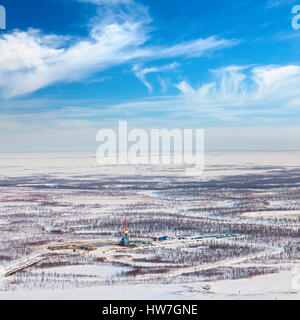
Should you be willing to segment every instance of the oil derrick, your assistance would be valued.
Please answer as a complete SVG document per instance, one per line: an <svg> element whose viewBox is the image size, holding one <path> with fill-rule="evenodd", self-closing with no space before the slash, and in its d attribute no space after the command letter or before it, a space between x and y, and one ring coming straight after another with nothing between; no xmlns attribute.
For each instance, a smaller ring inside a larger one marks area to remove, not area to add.
<svg viewBox="0 0 300 320"><path fill-rule="evenodd" d="M120 243L119 244L119 245L124 246L128 246L129 244L128 232L127 225L127 219L126 216L123 224L123 229L124 233L123 238L122 238Z"/></svg>
<svg viewBox="0 0 300 320"><path fill-rule="evenodd" d="M124 234L124 238L130 239L128 237L127 220L127 219L126 216L123 224Z"/></svg>

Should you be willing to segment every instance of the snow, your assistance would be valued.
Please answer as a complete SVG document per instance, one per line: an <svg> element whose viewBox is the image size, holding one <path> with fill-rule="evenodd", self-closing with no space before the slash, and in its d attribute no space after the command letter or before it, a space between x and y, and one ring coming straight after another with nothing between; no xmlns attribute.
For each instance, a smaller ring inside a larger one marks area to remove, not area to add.
<svg viewBox="0 0 300 320"><path fill-rule="evenodd" d="M296 299L296 300L300 299L300 292L295 292L292 287L292 280L294 276L291 271L283 271L278 274L272 274L261 276L256 277L249 279L227 280L219 281L212 284L212 290L215 294L215 298L222 297L226 297L226 299Z"/></svg>
<svg viewBox="0 0 300 320"><path fill-rule="evenodd" d="M165 166L158 166L144 165L146 166L132 165L125 166L119 165L101 165L97 163L95 153L37 153L35 154L0 154L0 177L21 177L42 174L51 174L61 178L67 175L91 175L90 179L97 179L96 175L99 174L133 175L140 174L152 176L152 167L163 176L175 174L170 170L165 170ZM299 166L300 152L295 151L291 152L241 152L237 153L229 152L205 152L205 168L204 172L200 177L195 175L195 179L206 179L220 176L231 175L236 175L248 173L266 172L269 169L265 166L279 166L291 168ZM178 170L174 170L176 175L181 173L185 174L184 168ZM54 190L58 186L52 185Z"/></svg>
<svg viewBox="0 0 300 320"><path fill-rule="evenodd" d="M288 211L265 211L249 212L243 213L243 216L251 217L254 218L252 217L258 218L256 217L268 218L272 217L273 218L283 218L287 216L291 216L297 218L300 216L300 210L290 210Z"/></svg>
<svg viewBox="0 0 300 320"><path fill-rule="evenodd" d="M20 290L13 292L0 292L0 299L4 300L9 299L21 300L26 299L32 300L36 299L45 300L53 300L57 299L62 300L74 299L93 300L142 300L146 299L161 300L166 299L199 300L230 299L236 300L241 299L264 300L268 299L273 300L277 299L292 300L300 300L300 292L292 289L292 279L294 275L291 271L283 271L277 274L258 276L248 279L213 281L198 281L194 283L180 284L164 284L160 285L154 284L115 285L92 287L88 288L44 290L40 289L26 290ZM208 291L203 288L208 285L212 288Z"/></svg>
<svg viewBox="0 0 300 320"><path fill-rule="evenodd" d="M181 276L174 277L174 284L132 284L108 285L96 285L88 287L48 290L37 287L25 288L16 286L15 290L0 291L0 299L137 299L300 299L300 293L292 290L291 283L294 276L291 271L284 270L279 273L253 277L248 279L211 281L198 281L191 283L180 283ZM97 194L92 191L86 192L81 190L79 195L67 190L62 192L58 189L60 185L55 183L43 184L51 188L51 193L67 207L56 205L54 209L56 215L55 221L41 222L37 219L33 221L34 228L43 227L48 231L56 231L55 225L68 222L68 228L74 228L73 233L81 237L95 234L95 240L98 236L98 232L93 230L85 229L80 230L76 224L77 218L88 219L107 217L118 208L129 210L140 202L155 203L167 203L165 208L156 209L160 212L177 213L184 217L185 215L212 218L219 223L248 223L260 225L271 225L290 227L286 221L267 221L260 218L283 218L298 219L300 210L295 210L298 201L272 200L268 201L267 207L270 211L247 212L236 216L213 216L213 212L194 212L190 210L196 202L188 201L180 206L178 202L182 200L198 200L187 196L169 195L162 192L148 191L139 191L127 198L116 193L110 196L101 193ZM83 154L64 153L60 154L0 154L0 178L34 177L38 180L40 176L46 175L54 178L83 179L95 180L111 176L120 178L124 176L159 177L159 181L156 186L161 186L163 191L165 185L169 184L169 177L175 175L177 180L185 174L184 169L168 170L164 167L154 166L102 166L97 163L95 154ZM190 177L191 180L205 180L234 175L255 174L262 174L276 170L275 166L288 169L299 168L300 152L286 152L282 153L274 152L258 152L232 153L214 152L205 154L205 170L202 176ZM69 279L78 275L88 278L92 281L92 277L115 278L122 272L133 270L124 266L106 265L92 265L87 264L31 270L32 273L46 272L55 278L55 274L64 275ZM19 214L30 215L33 206L40 207L40 203L25 201L26 197L20 201L15 201L13 191L8 186L3 203L3 217L0 222L4 229L9 227L4 225L11 223L8 219L10 214ZM243 206L243 202L231 200L219 200L209 199L202 201L205 205L211 201L215 208L235 208ZM9 234L9 239L21 239L26 236L26 229L22 230L20 225L20 230ZM77 205L90 205L87 209L79 208L76 214L68 208L68 204ZM138 214L150 214L154 211L147 206L138 210ZM147 262L139 261L133 265L150 266ZM89 254L102 256L102 249ZM114 184L115 189L124 189L122 184ZM125 257L118 260L125 263L130 260ZM42 190L35 191L47 195L48 190ZM274 210L285 206L285 211ZM202 289L210 284L211 290ZM236 260L231 266L239 265ZM33 237L34 231L27 235ZM296 226L292 220L292 228ZM131 254L135 259L138 255ZM285 260L279 266L285 265Z"/></svg>
<svg viewBox="0 0 300 320"><path fill-rule="evenodd" d="M56 267L42 270L45 272L49 272L63 275L78 275L95 276L99 276L107 278L112 277L118 277L121 273L126 272L132 270L131 268L120 267L111 265L74 265L70 266Z"/></svg>

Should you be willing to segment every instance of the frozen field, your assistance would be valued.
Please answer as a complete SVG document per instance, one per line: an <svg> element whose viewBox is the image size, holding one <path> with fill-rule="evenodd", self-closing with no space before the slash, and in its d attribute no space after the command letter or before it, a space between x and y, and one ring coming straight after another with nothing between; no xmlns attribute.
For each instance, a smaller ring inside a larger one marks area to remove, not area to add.
<svg viewBox="0 0 300 320"><path fill-rule="evenodd" d="M122 250L116 249L108 255L103 248L89 252L62 252L45 256L34 264L7 277L0 277L0 299L124 299L126 294L126 299L300 299L300 232L300 152L257 152L231 153L216 152L205 154L205 173L199 177L186 176L183 168L144 165L130 166L98 166L94 154L0 154L0 271L34 255L54 243L85 242L100 240L110 240L119 241L122 236L122 222L127 217L130 238L146 240L154 236L166 235L170 237L227 233L243 234L246 238L196 243L176 243L167 246Z"/></svg>

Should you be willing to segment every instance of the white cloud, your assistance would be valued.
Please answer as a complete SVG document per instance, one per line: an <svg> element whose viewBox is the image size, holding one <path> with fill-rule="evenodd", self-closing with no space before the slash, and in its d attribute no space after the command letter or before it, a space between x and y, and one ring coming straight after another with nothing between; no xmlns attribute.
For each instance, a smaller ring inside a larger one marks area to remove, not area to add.
<svg viewBox="0 0 300 320"><path fill-rule="evenodd" d="M134 49L145 41L144 36L140 32L138 23L134 24L125 23L121 25L117 24L112 24L103 26L97 25L91 31L89 39L80 41L64 49L57 49L48 44L48 38L33 29L27 32L15 31L13 34L5 35L0 40L1 62L0 73L0 83L4 96L11 97L28 93L60 81L76 81L81 79L92 73L106 69L114 65L128 61L138 55Z"/></svg>
<svg viewBox="0 0 300 320"><path fill-rule="evenodd" d="M256 83L258 87L257 94L257 99L269 98L270 99L282 99L286 98L288 99L294 96L299 96L300 90L300 66L292 65L278 67L274 66L258 67L253 69L253 78Z"/></svg>
<svg viewBox="0 0 300 320"><path fill-rule="evenodd" d="M183 96L190 105L201 107L221 108L232 107L263 106L284 107L299 97L300 93L300 66L295 65L281 66L272 66L248 67L232 66L212 71L213 77L213 81L205 83L194 89L187 81L183 81L175 86L182 92Z"/></svg>
<svg viewBox="0 0 300 320"><path fill-rule="evenodd" d="M237 44L241 41L235 40L218 39L214 36L204 39L197 39L192 41L180 43L170 47L161 48L158 53L160 57L164 58L165 57L175 57L180 56L193 57L197 57L202 56L212 51L232 46Z"/></svg>
<svg viewBox="0 0 300 320"><path fill-rule="evenodd" d="M191 123L201 121L209 124L222 122L243 124L256 123L273 123L282 124L299 119L300 101L300 66L290 65L286 66L232 66L215 70L212 70L212 79L197 86L191 84L186 80L175 85L181 94L171 96L155 97L116 104L110 104L106 101L93 100L71 101L64 100L48 102L37 100L11 100L2 104L2 109L13 113L17 110L26 109L36 110L28 113L20 111L7 121L18 118L20 122L41 119L46 116L50 119L86 119L90 121L120 119L125 117L134 120L144 119L146 114L153 120L154 126L157 121L157 112L164 114L163 121L175 124L180 119L186 119L183 123ZM54 113L45 113L53 105L62 107ZM39 109L40 105L45 106L45 111ZM38 112L35 117L32 112ZM150 124L148 119L146 123Z"/></svg>
<svg viewBox="0 0 300 320"><path fill-rule="evenodd" d="M165 46L156 47L146 43L149 39L147 24L151 21L144 6L136 4L132 1L118 0L106 0L98 1L88 0L92 3L104 5L105 10L99 10L99 16L92 19L89 35L86 39L72 39L68 37L51 34L45 35L41 31L32 29L25 31L16 30L12 33L4 34L0 37L0 90L5 98L9 98L30 93L58 82L65 82L80 81L95 73L111 67L139 59L156 60L163 58L183 56L192 57L199 57L213 50L218 50L234 45L238 42L234 40L217 39L213 37L180 43L169 47ZM112 4L116 5L121 3L126 5L124 9L116 8L111 9Z"/></svg>
<svg viewBox="0 0 300 320"><path fill-rule="evenodd" d="M138 79L140 79L143 84L148 88L149 92L152 92L152 87L150 83L146 80L146 75L150 73L158 73L160 72L173 70L179 66L180 65L176 62L173 62L173 63L157 67L141 68L143 67L139 64L134 65L132 69Z"/></svg>
<svg viewBox="0 0 300 320"><path fill-rule="evenodd" d="M157 77L160 84L162 93L166 93L168 89L171 84L171 80L168 78L164 78L166 77L162 78L159 74L158 77Z"/></svg>
<svg viewBox="0 0 300 320"><path fill-rule="evenodd" d="M96 149L94 142L97 129L102 128L114 127L120 119L127 119L131 127L166 128L199 128L206 127L206 148L211 149L244 150L248 149L263 150L298 149L300 133L299 121L300 95L300 67L296 65L280 66L231 66L212 71L212 80L197 86L193 86L187 81L183 81L175 86L180 90L181 94L173 96L157 97L117 104L103 104L99 101L51 101L56 105L66 105L59 110L53 109L48 105L44 110L37 108L40 104L44 105L43 101L28 101L24 111L16 114L9 109L15 104L12 100L5 102L6 115L1 115L1 122L0 131L3 138L0 143L1 150L11 151L18 150L62 150L66 151L73 150L82 151L82 146L91 151ZM166 116L157 117L157 111ZM18 110L19 105L13 107Z"/></svg>
<svg viewBox="0 0 300 320"><path fill-rule="evenodd" d="M189 83L185 81L184 81L180 82L181 83L175 85L175 87L177 87L180 91L186 95L193 95L195 92L195 90L191 87Z"/></svg>
<svg viewBox="0 0 300 320"><path fill-rule="evenodd" d="M51 43L55 43L54 39L59 42L60 38L57 36L44 36L40 34L38 30L29 29L27 32L22 32L16 31L11 34L4 34L0 39L0 73L12 72L24 69L33 69L43 65L44 61L52 61L63 53L64 50L55 48ZM49 44L49 39L53 40Z"/></svg>

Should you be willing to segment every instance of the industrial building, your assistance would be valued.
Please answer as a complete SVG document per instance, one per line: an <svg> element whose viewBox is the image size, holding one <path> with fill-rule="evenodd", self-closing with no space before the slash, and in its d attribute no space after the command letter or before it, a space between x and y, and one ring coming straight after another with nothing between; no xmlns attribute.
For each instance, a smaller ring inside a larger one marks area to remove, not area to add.
<svg viewBox="0 0 300 320"><path fill-rule="evenodd" d="M146 245L150 245L152 244L151 241L145 242L147 241L130 241L128 236L127 219L126 217L125 217L123 225L123 231L124 233L122 238L119 244L121 246L127 246ZM164 241L168 240L168 238L167 236L157 237L152 238L153 241Z"/></svg>

